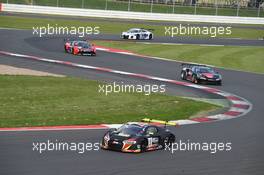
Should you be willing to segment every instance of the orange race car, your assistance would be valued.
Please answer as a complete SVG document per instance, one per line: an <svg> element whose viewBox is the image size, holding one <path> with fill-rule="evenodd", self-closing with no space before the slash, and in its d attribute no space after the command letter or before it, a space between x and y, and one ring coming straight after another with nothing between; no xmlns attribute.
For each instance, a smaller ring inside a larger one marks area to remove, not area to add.
<svg viewBox="0 0 264 175"><path fill-rule="evenodd" d="M94 45L89 43L90 42L84 41L77 41L75 40L71 41L67 40L64 45L64 48L66 53L70 53L74 55L88 55L95 56L96 54L96 49Z"/></svg>

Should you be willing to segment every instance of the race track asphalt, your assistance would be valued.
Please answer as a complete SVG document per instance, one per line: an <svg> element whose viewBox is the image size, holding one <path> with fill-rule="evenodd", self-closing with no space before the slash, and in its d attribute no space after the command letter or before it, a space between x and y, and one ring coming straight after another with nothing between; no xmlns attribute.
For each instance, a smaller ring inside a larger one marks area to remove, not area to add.
<svg viewBox="0 0 264 175"><path fill-rule="evenodd" d="M212 174L221 175L225 174L234 175L262 175L264 171L263 163L264 159L263 122L263 103L264 75L219 69L224 78L224 85L216 88L244 97L254 105L252 111L245 116L234 119L218 122L190 125L186 125L178 128L170 127L171 131L175 134L178 140L202 143L203 142L232 142L232 150L227 152L224 151L213 154L205 151L176 151L173 155L168 151L158 151L141 154L127 154L116 152L100 150L101 151L91 151L81 154L74 152L60 151L47 152L40 154L36 151L32 151L32 142L43 142L49 140L53 141L76 142L99 142L105 130L54 131L18 132L0 132L0 169L1 175L36 175L58 174L71 175L133 175L138 174L167 175ZM97 57L78 57L67 54L63 52L62 44L63 42L62 37L46 38L39 38L33 37L31 32L20 30L16 31L10 30L0 30L0 50L24 54L39 56L52 59L56 59L132 72L140 73L178 80L179 76L180 64L176 62L165 61L103 52L99 51ZM124 76L119 76L108 73L84 70L65 66L11 57L0 55L0 64L5 64L62 74L104 81L121 81L139 83L159 83L157 82L150 82L136 78L132 79ZM208 96L202 92L169 84L169 93L177 95Z"/></svg>

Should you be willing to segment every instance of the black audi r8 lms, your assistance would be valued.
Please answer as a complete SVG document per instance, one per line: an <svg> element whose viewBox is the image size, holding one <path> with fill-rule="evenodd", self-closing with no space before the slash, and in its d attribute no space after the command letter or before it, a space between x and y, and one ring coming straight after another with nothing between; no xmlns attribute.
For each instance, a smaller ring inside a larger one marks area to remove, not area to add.
<svg viewBox="0 0 264 175"><path fill-rule="evenodd" d="M164 149L166 145L167 146L168 146L175 141L175 135L171 133L168 129L154 125L153 125L146 123L126 123L119 128L117 129L110 129L103 137L101 144L101 148L103 149L114 150L124 152L133 152L135 153L149 151L153 150Z"/></svg>
<svg viewBox="0 0 264 175"><path fill-rule="evenodd" d="M222 76L212 68L205 65L193 64L182 64L181 77L182 80L187 80L192 82L196 84L202 83L213 84L222 85Z"/></svg>

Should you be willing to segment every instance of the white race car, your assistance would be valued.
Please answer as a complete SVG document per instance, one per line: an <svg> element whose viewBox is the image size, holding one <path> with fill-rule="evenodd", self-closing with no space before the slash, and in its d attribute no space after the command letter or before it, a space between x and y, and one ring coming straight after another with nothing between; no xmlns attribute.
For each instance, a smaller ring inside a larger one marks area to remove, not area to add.
<svg viewBox="0 0 264 175"><path fill-rule="evenodd" d="M126 39L144 40L149 40L153 39L153 35L154 37L153 33L145 29L135 28L133 28L125 32L123 32L122 31L121 38Z"/></svg>

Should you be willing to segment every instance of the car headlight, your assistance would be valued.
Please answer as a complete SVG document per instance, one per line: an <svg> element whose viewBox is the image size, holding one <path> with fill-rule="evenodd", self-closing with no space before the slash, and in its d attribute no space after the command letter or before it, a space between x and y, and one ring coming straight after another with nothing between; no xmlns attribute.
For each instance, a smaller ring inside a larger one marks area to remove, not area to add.
<svg viewBox="0 0 264 175"><path fill-rule="evenodd" d="M125 140L124 139L123 144L132 144L130 145L135 144L138 142L136 140L132 139L127 139L129 140Z"/></svg>

